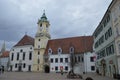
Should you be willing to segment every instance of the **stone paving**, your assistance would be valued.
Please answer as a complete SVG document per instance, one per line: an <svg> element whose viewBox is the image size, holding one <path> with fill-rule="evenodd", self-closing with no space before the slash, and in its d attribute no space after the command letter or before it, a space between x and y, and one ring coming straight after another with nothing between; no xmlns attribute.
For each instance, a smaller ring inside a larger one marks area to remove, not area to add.
<svg viewBox="0 0 120 80"><path fill-rule="evenodd" d="M88 76L93 78L95 80L118 80L116 79L115 79L107 77L103 77L96 74L95 73L91 74L87 74L83 75L83 79L67 79L66 76L67 74L60 75L62 74L58 73L47 73L33 72L5 72L4 74L0 75L0 80L83 80L87 79L85 78L88 77Z"/></svg>

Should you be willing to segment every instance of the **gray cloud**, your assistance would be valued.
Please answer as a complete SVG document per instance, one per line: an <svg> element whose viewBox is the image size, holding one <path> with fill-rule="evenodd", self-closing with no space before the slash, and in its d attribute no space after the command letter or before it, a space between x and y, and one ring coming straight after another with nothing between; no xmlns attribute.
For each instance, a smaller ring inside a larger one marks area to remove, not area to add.
<svg viewBox="0 0 120 80"><path fill-rule="evenodd" d="M46 10L46 14L49 20L51 25L50 28L51 37L54 38L60 38L77 36L86 35L92 35L93 32L97 26L104 14L108 6L112 0L70 0L47 0L6 0L0 0L0 37L1 35L0 42L0 47L4 41L5 39L7 48L9 49L14 45L24 36L25 32L27 32L27 34L33 37L34 37L37 30L37 21L41 16L43 12L44 8Z"/></svg>

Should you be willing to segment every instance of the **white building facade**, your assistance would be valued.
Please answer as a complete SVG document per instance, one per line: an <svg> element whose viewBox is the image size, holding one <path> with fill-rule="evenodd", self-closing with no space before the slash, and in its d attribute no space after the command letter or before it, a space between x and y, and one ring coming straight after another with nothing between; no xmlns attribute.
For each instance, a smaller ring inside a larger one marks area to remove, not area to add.
<svg viewBox="0 0 120 80"><path fill-rule="evenodd" d="M91 39L93 39L91 35L91 37L89 36L85 36L83 37L66 38L62 39L49 40L47 46L45 53L45 56L49 56L47 57L48 59L48 63L50 67L50 72L60 72L62 68L64 72L69 72L72 68L71 61L72 63L71 59L71 55L73 55L73 62L74 60L73 66L74 64L73 68L75 73L81 74L89 72L94 72L96 71L95 66L94 52L92 52L92 48L93 42L92 44L93 40ZM88 45L90 46L88 47L87 48L84 44L84 41L86 41L85 43ZM89 43L88 41L89 39ZM81 44L82 42L83 44ZM86 51L85 49L86 47Z"/></svg>
<svg viewBox="0 0 120 80"><path fill-rule="evenodd" d="M116 77L115 76L115 74L120 74L120 66L119 59L120 61L119 54L119 43L120 39L119 35L120 29L120 2L119 0L113 0L107 10L104 16L99 24L93 34L94 38L94 49L97 56L96 67L99 73L100 74L104 76Z"/></svg>
<svg viewBox="0 0 120 80"><path fill-rule="evenodd" d="M33 59L34 46L33 48L34 39L29 36L25 35L14 47L10 50L10 65L9 70L12 71L32 71Z"/></svg>

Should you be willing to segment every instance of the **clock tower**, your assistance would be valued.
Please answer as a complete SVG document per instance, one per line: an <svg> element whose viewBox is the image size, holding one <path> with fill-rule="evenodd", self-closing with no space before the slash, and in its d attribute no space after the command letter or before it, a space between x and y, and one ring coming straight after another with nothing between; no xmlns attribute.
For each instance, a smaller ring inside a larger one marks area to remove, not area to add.
<svg viewBox="0 0 120 80"><path fill-rule="evenodd" d="M50 39L49 28L50 25L48 20L47 19L46 14L45 16L45 12L44 10L42 17L39 19L37 25L38 23L38 27L37 32L35 36L34 48L34 52L33 67L33 71L38 71L43 72L44 70L44 56L43 56L45 51L48 40Z"/></svg>

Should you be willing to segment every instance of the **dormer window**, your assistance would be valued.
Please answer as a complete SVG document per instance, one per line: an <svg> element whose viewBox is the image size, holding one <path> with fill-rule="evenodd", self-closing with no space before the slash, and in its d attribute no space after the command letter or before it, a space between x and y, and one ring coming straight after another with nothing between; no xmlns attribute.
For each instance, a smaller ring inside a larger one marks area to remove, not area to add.
<svg viewBox="0 0 120 80"><path fill-rule="evenodd" d="M74 47L70 47L70 53L74 53Z"/></svg>
<svg viewBox="0 0 120 80"><path fill-rule="evenodd" d="M58 54L61 54L62 53L62 49L60 48L58 48Z"/></svg>
<svg viewBox="0 0 120 80"><path fill-rule="evenodd" d="M50 47L48 50L48 54L51 55L52 53L52 49Z"/></svg>

